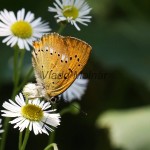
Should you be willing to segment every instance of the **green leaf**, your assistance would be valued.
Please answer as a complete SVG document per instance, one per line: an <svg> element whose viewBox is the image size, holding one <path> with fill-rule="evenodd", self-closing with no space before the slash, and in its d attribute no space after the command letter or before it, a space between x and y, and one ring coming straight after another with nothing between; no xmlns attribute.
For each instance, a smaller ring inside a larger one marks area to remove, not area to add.
<svg viewBox="0 0 150 150"><path fill-rule="evenodd" d="M103 114L99 116L96 122L96 126L99 128L108 128L111 142L114 148L123 148L126 150L149 150L150 148L150 141L149 143L150 135L150 118L149 120L150 112L150 105L149 107L145 107L136 109L124 110L112 110L104 112Z"/></svg>

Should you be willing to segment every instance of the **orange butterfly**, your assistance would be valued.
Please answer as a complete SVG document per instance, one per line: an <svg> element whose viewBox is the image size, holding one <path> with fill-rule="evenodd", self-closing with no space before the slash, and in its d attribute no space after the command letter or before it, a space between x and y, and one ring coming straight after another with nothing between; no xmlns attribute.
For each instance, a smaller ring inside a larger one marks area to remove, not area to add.
<svg viewBox="0 0 150 150"><path fill-rule="evenodd" d="M82 70L86 64L88 60L91 50L92 49L90 45L83 41L73 37L67 36L62 36L56 33L52 33L50 34L45 35L38 41L34 41L33 44L34 50L32 53L32 60L36 79L39 86L42 87L42 92L44 96L42 96L48 100L51 100L62 93L73 83L77 76Z"/></svg>

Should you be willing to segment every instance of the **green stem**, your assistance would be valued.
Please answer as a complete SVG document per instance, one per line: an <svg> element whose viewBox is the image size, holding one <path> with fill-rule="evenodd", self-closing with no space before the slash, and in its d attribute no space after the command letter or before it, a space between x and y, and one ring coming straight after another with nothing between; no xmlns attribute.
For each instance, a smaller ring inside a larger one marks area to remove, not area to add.
<svg viewBox="0 0 150 150"><path fill-rule="evenodd" d="M21 149L22 142L22 138L23 132L20 132L19 135L19 142L18 146L19 150Z"/></svg>
<svg viewBox="0 0 150 150"><path fill-rule="evenodd" d="M49 145L43 150L50 150L50 148L53 148L54 150L58 150L57 145L54 143L53 143Z"/></svg>
<svg viewBox="0 0 150 150"><path fill-rule="evenodd" d="M14 66L13 70L14 68L13 73L13 82L14 86L12 94L11 99L14 100L15 96L17 93L16 94L17 90L17 85L18 71L18 63L19 49L16 47L14 47L14 59L13 66ZM3 127L5 132L2 134L1 145L0 144L0 149L3 150L5 149L6 142L9 126L9 124L10 118L5 118Z"/></svg>
<svg viewBox="0 0 150 150"><path fill-rule="evenodd" d="M14 87L18 86L17 85L18 71L18 62L19 50L16 45L14 48L14 57L13 68L14 66L13 70L14 68L13 73L13 77Z"/></svg>
<svg viewBox="0 0 150 150"><path fill-rule="evenodd" d="M20 50L20 60L18 66L18 71L17 82L16 80L17 83L16 84L18 85L20 78L22 67L23 62L25 53L25 50Z"/></svg>
<svg viewBox="0 0 150 150"><path fill-rule="evenodd" d="M10 121L10 118L5 118L3 126L4 130L4 133L2 135L1 142L0 149L3 150L5 149L5 145L8 131L8 126L9 126L8 122Z"/></svg>
<svg viewBox="0 0 150 150"><path fill-rule="evenodd" d="M26 132L24 138L23 143L20 150L25 150L26 146L29 136L30 132L28 128L27 127Z"/></svg>
<svg viewBox="0 0 150 150"><path fill-rule="evenodd" d="M65 28L67 24L65 23L61 23L59 28L57 32L57 33L61 34Z"/></svg>
<svg viewBox="0 0 150 150"><path fill-rule="evenodd" d="M48 144L52 144L54 142L55 136L55 129L53 128L54 131L52 132L51 133L49 137L49 139Z"/></svg>

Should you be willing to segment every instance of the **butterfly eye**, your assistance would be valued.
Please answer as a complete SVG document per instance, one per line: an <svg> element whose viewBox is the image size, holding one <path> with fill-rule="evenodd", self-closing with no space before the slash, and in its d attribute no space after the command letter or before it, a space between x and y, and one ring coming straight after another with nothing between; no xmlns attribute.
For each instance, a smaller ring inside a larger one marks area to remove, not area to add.
<svg viewBox="0 0 150 150"><path fill-rule="evenodd" d="M55 103L57 102L58 98L56 95L55 97L51 97L50 100L50 102L54 104Z"/></svg>

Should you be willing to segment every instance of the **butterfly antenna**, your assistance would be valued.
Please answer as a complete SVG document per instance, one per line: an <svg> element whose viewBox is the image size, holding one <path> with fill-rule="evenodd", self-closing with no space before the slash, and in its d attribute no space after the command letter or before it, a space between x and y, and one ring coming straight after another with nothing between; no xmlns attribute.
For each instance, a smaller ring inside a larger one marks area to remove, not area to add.
<svg viewBox="0 0 150 150"><path fill-rule="evenodd" d="M86 116L88 115L86 112L79 108L74 104L71 104L71 106L72 106L76 109L80 111L80 113L81 113ZM61 95L58 100L59 100L59 102L65 101L66 102L67 102L66 98L65 100Z"/></svg>
<svg viewBox="0 0 150 150"><path fill-rule="evenodd" d="M81 110L76 106L72 104L73 107L80 111L80 112L86 116L88 115L86 112L81 109Z"/></svg>

